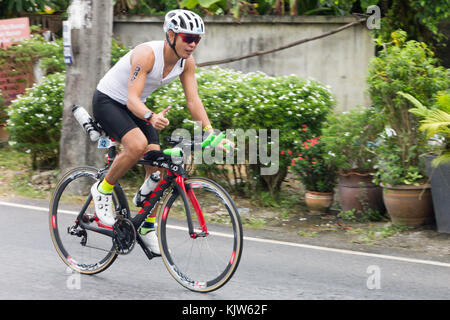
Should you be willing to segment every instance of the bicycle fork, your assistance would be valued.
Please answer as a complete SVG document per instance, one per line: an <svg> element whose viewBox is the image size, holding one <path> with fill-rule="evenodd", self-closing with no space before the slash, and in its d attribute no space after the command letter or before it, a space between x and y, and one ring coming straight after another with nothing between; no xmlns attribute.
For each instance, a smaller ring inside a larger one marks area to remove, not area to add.
<svg viewBox="0 0 450 320"><path fill-rule="evenodd" d="M189 233L190 237L194 239L198 237L205 237L209 235L203 213L198 202L194 192L192 188L188 185L186 186L185 182L185 178L179 175L176 179L176 187L178 192L182 198L186 209L186 215ZM195 232L193 226L192 217L188 200L188 197L191 202L195 212L200 225L201 232L199 233Z"/></svg>

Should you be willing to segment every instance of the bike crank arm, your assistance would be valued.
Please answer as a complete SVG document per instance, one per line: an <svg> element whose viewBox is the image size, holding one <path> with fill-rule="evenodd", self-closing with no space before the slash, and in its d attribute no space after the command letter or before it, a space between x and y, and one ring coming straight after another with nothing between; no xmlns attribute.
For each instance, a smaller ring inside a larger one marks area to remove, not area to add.
<svg viewBox="0 0 450 320"><path fill-rule="evenodd" d="M113 229L108 229L101 227L97 227L86 223L82 220L79 220L79 226L84 229L99 233L110 237L113 237Z"/></svg>
<svg viewBox="0 0 450 320"><path fill-rule="evenodd" d="M141 247L145 254L149 260L153 259L155 256L147 247L143 241L138 232L136 236L136 241Z"/></svg>

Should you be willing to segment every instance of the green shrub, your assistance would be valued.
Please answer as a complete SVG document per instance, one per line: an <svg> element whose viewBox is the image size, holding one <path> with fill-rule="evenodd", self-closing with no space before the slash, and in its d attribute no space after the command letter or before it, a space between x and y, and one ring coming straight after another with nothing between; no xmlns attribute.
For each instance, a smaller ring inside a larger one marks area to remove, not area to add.
<svg viewBox="0 0 450 320"><path fill-rule="evenodd" d="M56 73L46 77L41 84L35 85L27 90L25 94L20 96L9 105L8 112L7 129L10 134L10 139L9 143L17 149L31 153L33 161L33 169L42 168L55 167L57 163L59 152L59 145L64 95L64 85L65 73Z"/></svg>
<svg viewBox="0 0 450 320"><path fill-rule="evenodd" d="M428 138L433 141L434 148L430 151L438 154L439 156L432 161L433 166L437 166L441 163L450 162L450 90L438 92L436 104L428 108L426 107L411 95L400 92L398 93L412 103L416 107L409 110L412 113L421 118L421 125L419 129L426 132Z"/></svg>
<svg viewBox="0 0 450 320"><path fill-rule="evenodd" d="M375 163L377 142L378 138L384 127L382 114L376 112L374 108L370 107L357 107L344 113L332 113L328 116L326 125L324 126L322 134L322 141L324 144L324 150L329 158L336 163L337 168L341 171L346 171L371 172Z"/></svg>
<svg viewBox="0 0 450 320"><path fill-rule="evenodd" d="M284 155L291 159L291 164L288 168L294 173L297 179L299 179L307 191L328 192L333 192L336 183L337 173L337 169L335 163L327 160L323 142L318 136L304 141L300 150L301 153L293 155Z"/></svg>
<svg viewBox="0 0 450 320"><path fill-rule="evenodd" d="M0 125L3 121L8 125L7 129L10 133L10 144L19 149L29 151L32 155L34 169L42 167L53 167L57 165L59 154L59 141L61 126L62 111L64 100L65 68L62 41L58 40L50 42L45 41L41 35L33 35L32 38L17 45L12 46L7 50L0 50L0 62L17 64L26 63L15 72L33 72L27 69L40 60L39 65L47 76L40 85L34 84L33 88L28 88L24 95L19 95L15 101L10 105L8 113L2 113L2 105L0 102ZM114 64L129 50L113 39L111 53L111 64ZM7 120L9 114L10 120Z"/></svg>
<svg viewBox="0 0 450 320"><path fill-rule="evenodd" d="M334 99L329 90L317 81L302 79L296 76L284 76L272 77L260 72L244 74L244 73L215 67L208 69L199 69L196 74L200 96L207 112L213 127L223 131L227 129L254 129L258 136L259 129L279 129L279 150L299 150L303 141L313 136L320 134L322 124L334 104ZM231 186L237 188L252 189L259 187L272 193L277 192L287 172L287 167L291 163L288 159L280 158L278 163L279 167L278 173L273 175L261 175L261 169L268 166L257 159L257 163L251 164L233 165L232 174L234 181L227 181L228 175L225 169L220 166L203 165L197 167L205 174L220 175ZM187 108L181 83L177 80L168 85L159 89L148 98L147 105L153 110L159 111L168 106L173 106L168 115L171 125L161 133L170 135L176 128L184 128L192 130L194 126ZM254 137L248 137L245 146L247 156L250 143L255 143ZM248 180L244 180L240 173L243 169L247 173ZM272 136L267 141L271 142ZM271 151L270 146L266 148Z"/></svg>
<svg viewBox="0 0 450 320"><path fill-rule="evenodd" d="M37 34L32 34L30 38L11 46L6 49L0 49L0 65L9 65L14 67L11 70L11 75L22 74L33 74L33 68L38 61L41 60L40 66L44 71L45 74L64 71L65 67L63 61L63 49L62 40L50 41L45 41L41 35Z"/></svg>
<svg viewBox="0 0 450 320"><path fill-rule="evenodd" d="M127 48L114 38L112 38L111 47L111 63L110 61L111 66L114 66L118 61L123 56L127 53L128 53L129 49Z"/></svg>
<svg viewBox="0 0 450 320"><path fill-rule="evenodd" d="M8 118L6 110L6 106L4 104L2 93L0 90L0 126L5 125Z"/></svg>
<svg viewBox="0 0 450 320"><path fill-rule="evenodd" d="M384 114L385 125L390 128L390 135L385 136L378 151L378 160L376 166L378 173L377 182L394 185L419 183L425 176L425 170L419 158L427 149L425 133L419 131L419 118L408 111L414 107L412 103L397 93L401 92L412 95L425 106L431 105L435 96L438 92L449 88L450 80L449 70L440 66L432 51L423 43L415 41L406 41L406 32L399 30L392 34L393 42L375 58L371 62L367 80L371 99L377 111Z"/></svg>
<svg viewBox="0 0 450 320"><path fill-rule="evenodd" d="M33 72L33 68L37 62L39 67L43 70L44 75L48 75L53 73L64 72L66 68L64 61L63 46L62 39L57 39L53 41L45 41L43 37L39 34L32 34L30 38L11 46L7 50L3 49L0 49L0 65L13 65L15 70L11 72L11 75L20 74L28 74ZM119 42L113 38L111 46L111 66L113 66L122 56L126 54L129 50Z"/></svg>
<svg viewBox="0 0 450 320"><path fill-rule="evenodd" d="M279 150L295 150L300 148L303 141L320 133L322 124L335 102L329 90L316 81L301 79L295 76L270 77L262 73L252 73L248 74L217 68L199 69L196 73L200 96L214 128L222 130L231 129L256 129L279 129L279 148L275 149L277 153L274 158L279 166L279 173L269 176L261 175L261 168L268 166L258 160L255 164L244 163L232 165L232 180L229 179L229 173L225 165L202 165L197 168L204 174L222 177L221 181L241 190L248 190L260 187L273 193L277 191L287 172L290 161L284 158L277 159ZM19 149L32 151L35 167L54 162L58 157L58 147L64 91L64 74L57 74L46 78L41 85L35 86L11 105L9 113L11 118L8 123L12 141ZM160 88L148 98L146 103L153 111L159 111L168 106L172 107L168 114L170 125L160 135L170 135L176 128L185 128L193 132L194 125L186 105L183 89L178 79L168 85ZM249 143L257 141L258 137L247 137L245 147L248 151ZM240 175L244 171L248 179ZM268 142L272 141L270 136Z"/></svg>

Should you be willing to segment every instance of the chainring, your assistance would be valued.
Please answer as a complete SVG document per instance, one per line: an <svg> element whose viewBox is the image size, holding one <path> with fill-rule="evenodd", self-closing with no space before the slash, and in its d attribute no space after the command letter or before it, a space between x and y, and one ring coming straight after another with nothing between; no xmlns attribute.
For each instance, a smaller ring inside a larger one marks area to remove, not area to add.
<svg viewBox="0 0 450 320"><path fill-rule="evenodd" d="M113 227L113 234L112 241L115 248L118 254L126 255L130 253L133 249L135 245L136 241L136 231L133 224L129 219L120 216L116 222Z"/></svg>

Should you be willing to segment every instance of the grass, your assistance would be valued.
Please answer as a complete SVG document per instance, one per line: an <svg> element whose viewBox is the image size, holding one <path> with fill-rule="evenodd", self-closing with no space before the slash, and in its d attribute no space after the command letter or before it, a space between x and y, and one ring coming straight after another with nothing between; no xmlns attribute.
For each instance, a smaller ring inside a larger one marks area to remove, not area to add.
<svg viewBox="0 0 450 320"><path fill-rule="evenodd" d="M370 225L368 229L365 230L360 228L355 228L348 232L360 234L359 240L367 244L373 244L378 240L391 237L396 235L407 231L413 228L402 225L395 225L391 223L385 224L387 225L374 227L375 226Z"/></svg>
<svg viewBox="0 0 450 320"><path fill-rule="evenodd" d="M31 169L31 158L29 154L25 152L20 152L15 150L8 146L0 147L0 194L7 196L12 194L26 197L50 199L49 190L44 190L34 185L30 182L32 177L35 172Z"/></svg>
<svg viewBox="0 0 450 320"><path fill-rule="evenodd" d="M15 170L26 169L31 166L31 160L28 154L24 152L20 152L15 150L8 146L0 147L0 168L3 169Z"/></svg>
<svg viewBox="0 0 450 320"><path fill-rule="evenodd" d="M297 234L302 237L309 238L314 238L319 236L319 233L318 232L310 231L305 231L299 230Z"/></svg>

